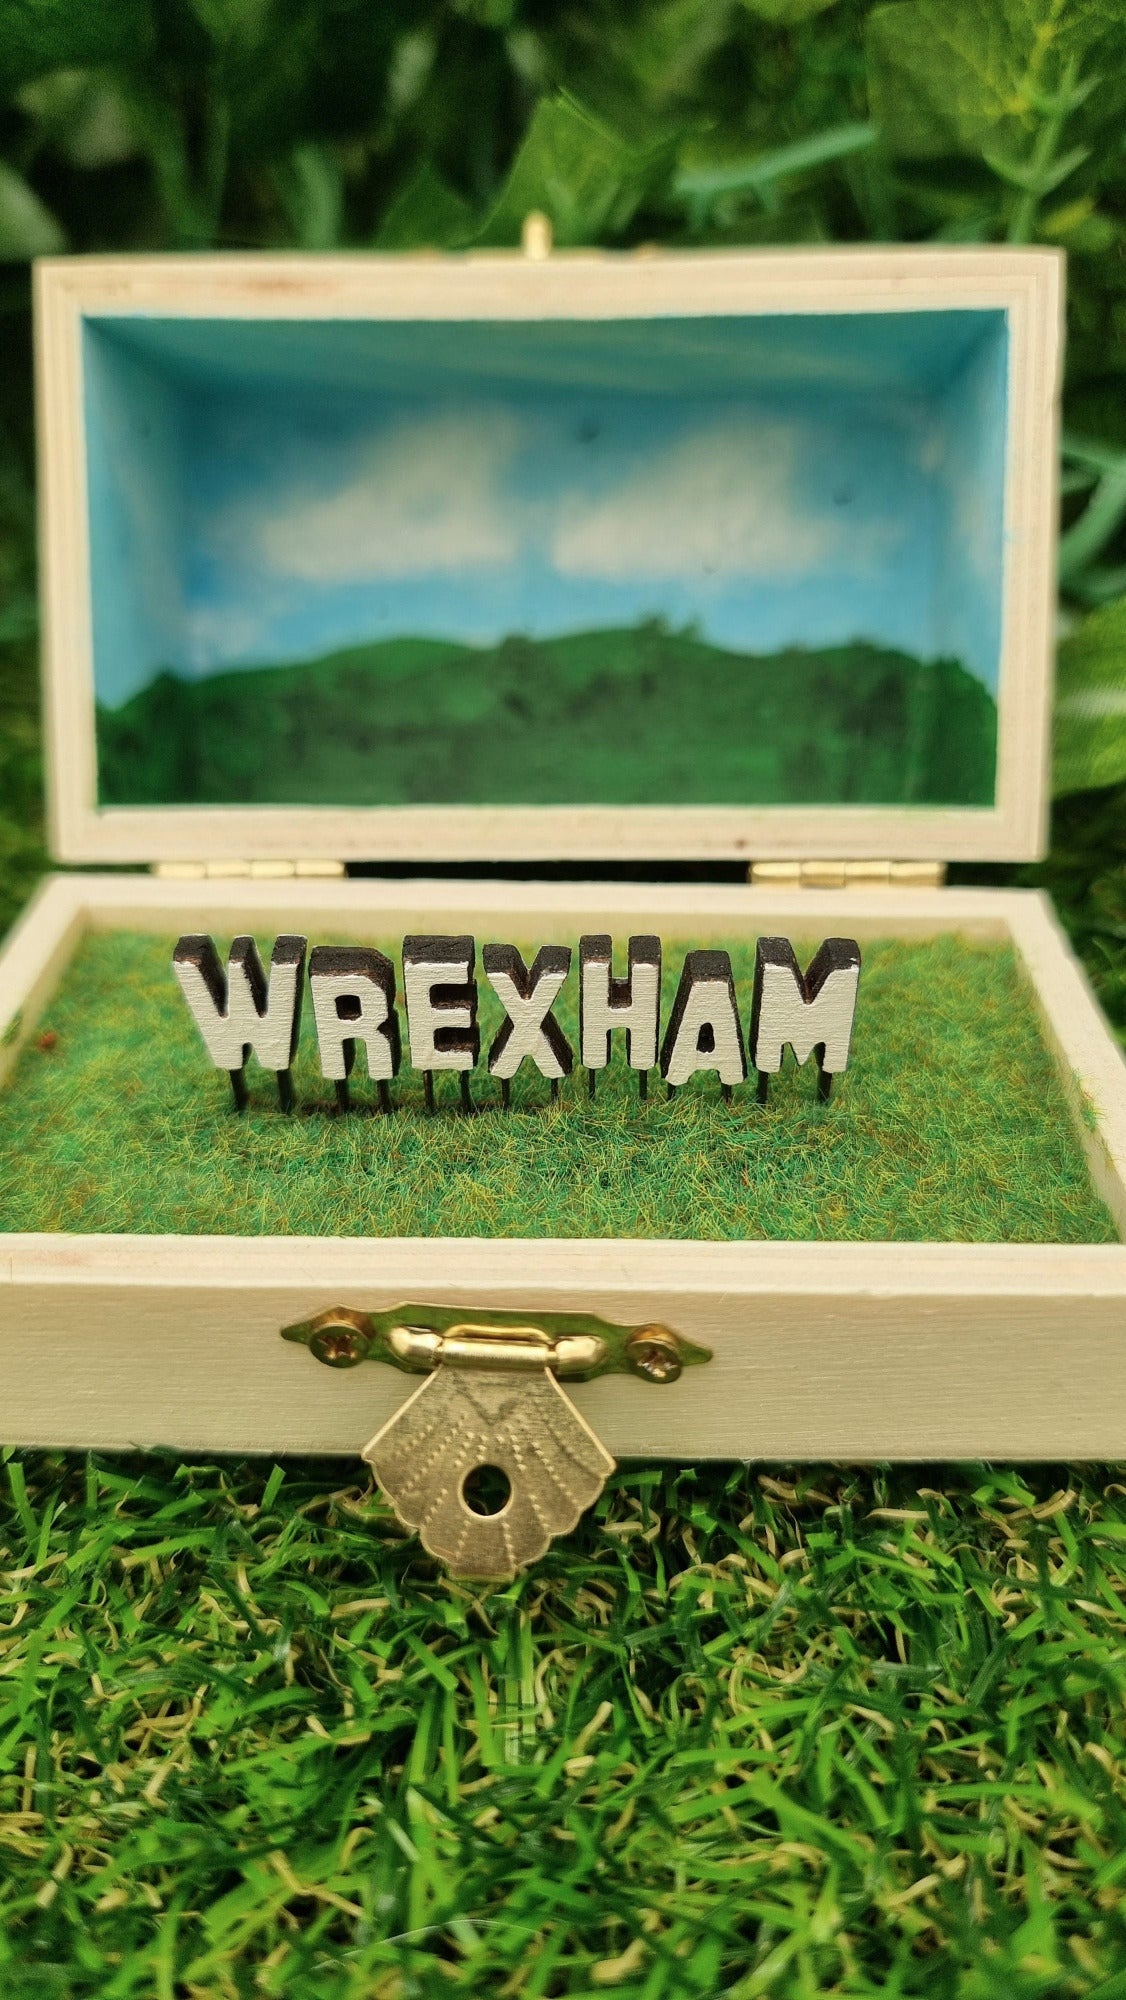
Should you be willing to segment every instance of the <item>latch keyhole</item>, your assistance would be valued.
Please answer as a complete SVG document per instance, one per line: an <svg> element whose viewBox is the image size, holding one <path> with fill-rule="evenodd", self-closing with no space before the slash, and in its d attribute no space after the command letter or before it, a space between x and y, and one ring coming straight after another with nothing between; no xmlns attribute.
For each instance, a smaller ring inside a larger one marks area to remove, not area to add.
<svg viewBox="0 0 1126 2000"><path fill-rule="evenodd" d="M512 1493L511 1481L502 1467L487 1463L471 1469L463 1479L461 1491L463 1500L472 1512L483 1517L494 1517L500 1514L509 1503Z"/></svg>

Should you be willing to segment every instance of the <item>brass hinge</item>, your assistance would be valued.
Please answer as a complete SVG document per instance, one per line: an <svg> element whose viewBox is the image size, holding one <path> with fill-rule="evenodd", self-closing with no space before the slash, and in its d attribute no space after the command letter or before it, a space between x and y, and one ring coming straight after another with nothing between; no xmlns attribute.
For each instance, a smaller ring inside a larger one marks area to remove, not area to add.
<svg viewBox="0 0 1126 2000"><path fill-rule="evenodd" d="M164 880L237 879L246 878L260 880L302 878L328 879L343 877L346 865L340 861L316 859L252 861L222 858L205 861L168 861L151 863L151 873Z"/></svg>
<svg viewBox="0 0 1126 2000"><path fill-rule="evenodd" d="M767 887L856 888L940 888L945 882L946 864L940 861L838 860L810 860L755 861L748 869L748 881L754 886Z"/></svg>
<svg viewBox="0 0 1126 2000"><path fill-rule="evenodd" d="M615 1462L560 1385L560 1378L585 1381L610 1372L631 1373L650 1383L672 1384L686 1367L707 1362L711 1352L658 1324L619 1326L587 1314L493 1312L481 1316L464 1309L411 1303L377 1314L337 1306L281 1331L283 1339L305 1345L320 1362L338 1369L372 1359L428 1377L362 1451L398 1517L454 1575L493 1581L505 1579L543 1555L552 1539L571 1530L602 1490ZM495 1506L483 1490L483 1475L493 1476Z"/></svg>

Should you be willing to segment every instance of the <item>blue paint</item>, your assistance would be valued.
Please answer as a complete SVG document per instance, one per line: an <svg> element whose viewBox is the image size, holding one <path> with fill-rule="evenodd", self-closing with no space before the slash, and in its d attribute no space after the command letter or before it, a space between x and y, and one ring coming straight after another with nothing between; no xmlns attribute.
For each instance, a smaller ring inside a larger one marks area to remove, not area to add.
<svg viewBox="0 0 1126 2000"><path fill-rule="evenodd" d="M84 380L87 445L94 667L98 699L112 703L147 682L161 665L181 666L187 651L187 619L183 585L186 527L182 398L170 392L167 380L128 348L87 336L84 345Z"/></svg>
<svg viewBox="0 0 1126 2000"><path fill-rule="evenodd" d="M868 639L927 658L953 654L995 691L1000 647L1007 340L1002 312L960 312L623 322L461 323L91 320L84 330L96 683L100 701L114 707L166 667L184 675L315 657L338 646L407 633L489 642L515 630L538 635L625 624L656 613L747 653Z"/></svg>

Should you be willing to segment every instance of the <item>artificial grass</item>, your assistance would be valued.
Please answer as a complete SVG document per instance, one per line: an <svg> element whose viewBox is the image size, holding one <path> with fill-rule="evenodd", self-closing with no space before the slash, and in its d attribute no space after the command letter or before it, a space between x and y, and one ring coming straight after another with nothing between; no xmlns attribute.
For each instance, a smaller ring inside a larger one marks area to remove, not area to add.
<svg viewBox="0 0 1126 2000"><path fill-rule="evenodd" d="M867 947L851 1064L828 1107L816 1103L814 1071L788 1064L762 1110L749 1083L724 1105L714 1079L696 1079L670 1103L658 1083L644 1106L620 1058L601 1078L593 1104L577 1071L551 1108L546 1083L526 1065L513 1086L513 1111L505 1116L482 1068L473 1082L482 1116L458 1115L456 1078L440 1079L441 1115L424 1115L421 1076L406 1068L393 1088L398 1110L388 1119L371 1110L372 1086L356 1081L360 1112L341 1119L317 1067L309 1008L294 1076L300 1109L291 1119L279 1113L272 1077L252 1066L249 1114L233 1115L226 1076L211 1068L170 971L172 940L119 932L88 936L0 1102L0 1229L311 1235L453 1235L1114 1242L1111 1218L1096 1195L1022 975L1010 948L950 937ZM744 1008L750 991L754 940L734 941L732 959ZM482 980L484 1046L503 1016ZM574 1041L574 975L556 1011ZM680 949L666 952L666 1014L681 964Z"/></svg>
<svg viewBox="0 0 1126 2000"><path fill-rule="evenodd" d="M1126 1504L1122 1482L1090 1471L635 1469L618 1473L593 1513L528 1576L487 1595L444 1579L365 1486L323 1461L244 1465L32 1454L0 1472L0 1985L7 2000L428 2000L451 1994L534 2000L615 1992L624 2000L814 2000L814 1996L928 1996L928 2000L1120 2000L1126 1959L1126 1642Z"/></svg>

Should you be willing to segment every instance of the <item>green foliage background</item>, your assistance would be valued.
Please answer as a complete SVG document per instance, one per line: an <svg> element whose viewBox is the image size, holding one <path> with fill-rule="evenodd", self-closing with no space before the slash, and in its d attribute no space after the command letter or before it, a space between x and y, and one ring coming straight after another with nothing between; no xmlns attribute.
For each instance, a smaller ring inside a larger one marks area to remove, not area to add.
<svg viewBox="0 0 1126 2000"><path fill-rule="evenodd" d="M5 1994L107 2000L398 2000L438 1994L687 1996L939 1995L941 2000L1124 2000L1126 1507L1120 1478L1068 1473L771 1475L707 1467L619 1474L596 1516L528 1579L480 1600L438 1579L378 1506L329 1467L180 1468L164 1459L82 1466L42 1455L10 1460L0 1517L0 1976ZM1050 862L1021 876L1050 883L1114 1020L1126 1018L1126 0L325 0L0 0L0 926L43 868L36 713L32 431L27 260L52 250L513 244L529 208L548 212L559 243L666 244L911 240L1054 242L1071 258L1055 832Z"/></svg>
<svg viewBox="0 0 1126 2000"><path fill-rule="evenodd" d="M81 0L0 0L0 647L0 925L11 918L42 866L37 749L28 260L39 252L274 247L314 250L515 245L526 212L544 209L560 244L749 244L911 240L1058 244L1071 260L1055 784L1062 798L1051 865L1030 878L1050 881L1113 1018L1126 1025L1126 393L1126 4L1120 0L581 0Z"/></svg>

